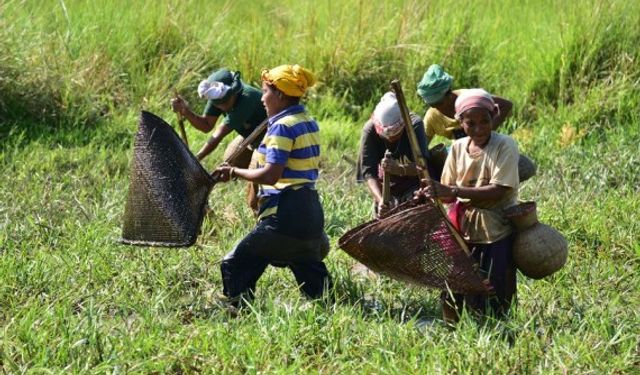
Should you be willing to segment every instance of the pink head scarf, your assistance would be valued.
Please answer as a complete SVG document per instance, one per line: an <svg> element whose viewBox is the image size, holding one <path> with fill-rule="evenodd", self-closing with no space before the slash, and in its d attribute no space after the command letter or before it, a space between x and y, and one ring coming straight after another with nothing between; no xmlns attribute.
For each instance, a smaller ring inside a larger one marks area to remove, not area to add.
<svg viewBox="0 0 640 375"><path fill-rule="evenodd" d="M456 99L455 106L455 119L460 121L463 113L468 110L474 108L482 108L488 110L493 117L499 114L499 108L495 103L491 95L483 89L467 89Z"/></svg>

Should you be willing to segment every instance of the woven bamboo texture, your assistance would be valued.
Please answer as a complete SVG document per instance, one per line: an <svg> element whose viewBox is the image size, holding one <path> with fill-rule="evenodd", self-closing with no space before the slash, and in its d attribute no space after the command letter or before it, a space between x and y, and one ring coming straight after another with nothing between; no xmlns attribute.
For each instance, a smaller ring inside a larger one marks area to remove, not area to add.
<svg viewBox="0 0 640 375"><path fill-rule="evenodd" d="M487 285L479 274L475 262L467 255L454 238L440 210L430 201L418 204L410 201L404 203L381 218L363 224L349 231L340 238L339 246L351 256L372 270L395 279L418 285L444 290L448 289L460 293L488 293Z"/></svg>
<svg viewBox="0 0 640 375"><path fill-rule="evenodd" d="M213 180L178 136L171 126L159 117L149 112L141 111L138 131L135 137L133 157L131 163L130 182L123 223L121 243L143 246L188 247L195 243L202 223L207 198L214 184Z"/></svg>
<svg viewBox="0 0 640 375"><path fill-rule="evenodd" d="M240 168L248 168L251 161L253 150L247 148L234 159L230 164L231 165ZM229 160L232 156L235 151L239 148L244 140L243 136L237 136L232 140L226 148L223 155L223 160Z"/></svg>

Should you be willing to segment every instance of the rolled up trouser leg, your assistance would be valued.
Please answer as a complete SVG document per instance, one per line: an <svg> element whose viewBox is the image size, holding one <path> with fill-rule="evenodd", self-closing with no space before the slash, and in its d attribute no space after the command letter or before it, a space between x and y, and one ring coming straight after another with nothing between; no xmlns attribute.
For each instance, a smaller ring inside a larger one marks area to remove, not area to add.
<svg viewBox="0 0 640 375"><path fill-rule="evenodd" d="M326 233L324 232L323 232L321 241L320 246L320 255L321 259L324 259L328 254L330 250L330 241Z"/></svg>

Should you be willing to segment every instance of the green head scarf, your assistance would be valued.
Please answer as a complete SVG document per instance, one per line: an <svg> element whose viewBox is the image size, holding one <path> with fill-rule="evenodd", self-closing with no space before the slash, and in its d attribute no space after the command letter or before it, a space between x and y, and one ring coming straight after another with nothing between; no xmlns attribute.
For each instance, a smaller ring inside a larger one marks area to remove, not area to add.
<svg viewBox="0 0 640 375"><path fill-rule="evenodd" d="M446 73L442 67L437 64L433 64L428 69L423 76L422 80L417 84L417 93L429 105L437 103L440 101L451 87L453 81L453 77Z"/></svg>

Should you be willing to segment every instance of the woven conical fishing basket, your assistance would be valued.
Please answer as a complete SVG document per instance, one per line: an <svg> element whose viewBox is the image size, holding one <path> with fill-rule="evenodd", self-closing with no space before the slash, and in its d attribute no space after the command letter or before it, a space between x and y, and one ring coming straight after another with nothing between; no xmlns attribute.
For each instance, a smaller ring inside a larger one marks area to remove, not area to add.
<svg viewBox="0 0 640 375"><path fill-rule="evenodd" d="M135 137L134 152L131 166L129 190L125 209L121 243L144 246L188 247L195 243L204 215L204 209L207 198L214 184L213 180L181 140L169 124L150 112L141 111L138 131Z"/></svg>
<svg viewBox="0 0 640 375"><path fill-rule="evenodd" d="M348 254L374 271L405 282L444 290L448 289L460 293L484 293L489 290L478 273L476 265L460 246L454 237L439 208L431 201L419 204L409 201L401 205L382 218L365 223L349 231L340 238L339 245Z"/></svg>

